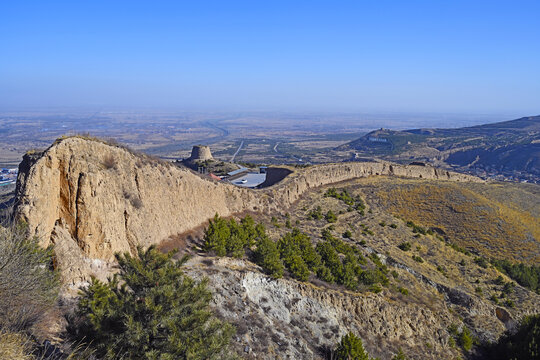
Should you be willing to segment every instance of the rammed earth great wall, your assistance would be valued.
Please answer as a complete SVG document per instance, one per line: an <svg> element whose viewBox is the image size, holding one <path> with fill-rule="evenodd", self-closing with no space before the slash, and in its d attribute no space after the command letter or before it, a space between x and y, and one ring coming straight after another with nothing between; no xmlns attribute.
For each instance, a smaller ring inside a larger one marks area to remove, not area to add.
<svg viewBox="0 0 540 360"><path fill-rule="evenodd" d="M187 169L153 159L141 154L135 154L126 149L96 140L77 137L70 137L56 142L43 153L25 155L20 167L16 193L15 217L28 223L30 234L39 237L42 246L54 245L65 284L76 287L91 274L101 277L106 276L115 252L133 251L137 245L147 246L158 243L172 235L187 231L204 223L216 213L227 216L244 211L269 211L286 209L309 189L350 179L381 175L453 181L482 182L479 178L428 167L369 162L317 165L295 171L281 182L261 190L246 189L204 178Z"/></svg>

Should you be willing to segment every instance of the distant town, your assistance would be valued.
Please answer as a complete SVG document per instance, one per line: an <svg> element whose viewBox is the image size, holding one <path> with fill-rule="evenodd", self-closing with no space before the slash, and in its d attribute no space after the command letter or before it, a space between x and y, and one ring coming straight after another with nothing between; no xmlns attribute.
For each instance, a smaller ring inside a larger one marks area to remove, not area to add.
<svg viewBox="0 0 540 360"><path fill-rule="evenodd" d="M17 178L18 173L18 169L16 168L2 168L0 171L0 186L10 185L15 183Z"/></svg>

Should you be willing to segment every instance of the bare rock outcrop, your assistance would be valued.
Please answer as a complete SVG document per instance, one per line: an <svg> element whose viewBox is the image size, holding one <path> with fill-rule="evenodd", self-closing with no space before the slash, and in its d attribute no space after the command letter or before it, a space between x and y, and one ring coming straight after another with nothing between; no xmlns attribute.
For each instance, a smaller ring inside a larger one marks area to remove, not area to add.
<svg viewBox="0 0 540 360"><path fill-rule="evenodd" d="M65 283L77 286L90 274L105 275L115 252L133 251L137 246L147 246L158 243L172 235L184 232L204 223L216 213L226 216L245 211L269 211L286 209L308 190L315 187L356 178L377 175L399 176L456 181L482 181L477 178L428 167L408 166L385 163L348 163L313 166L293 173L280 183L262 190L250 190L204 178L186 169L95 140L71 137L57 142L41 154L26 155L21 163L16 193L15 216L28 224L31 235L37 236L43 246L55 245Z"/></svg>
<svg viewBox="0 0 540 360"><path fill-rule="evenodd" d="M445 328L457 319L452 314L445 311L436 311L417 304L391 300L383 294L361 293L334 290L286 279L272 279L260 272L257 266L245 261L227 258L214 259L212 265L208 266L197 257L187 262L186 271L196 279L208 275L212 288L216 289L214 296L215 307L224 318L238 326L234 343L240 350L249 347L254 357L265 359L287 358L296 359L324 359L322 350L334 347L348 331L360 334L369 353L384 359L390 359L400 346L412 359L438 359L455 358L459 353L450 346L450 337Z"/></svg>

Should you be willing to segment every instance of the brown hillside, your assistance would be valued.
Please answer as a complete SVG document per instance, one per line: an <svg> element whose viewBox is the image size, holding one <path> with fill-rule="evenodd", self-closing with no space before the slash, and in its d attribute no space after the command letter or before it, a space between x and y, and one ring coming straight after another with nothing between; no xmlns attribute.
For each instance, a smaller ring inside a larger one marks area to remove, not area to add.
<svg viewBox="0 0 540 360"><path fill-rule="evenodd" d="M383 208L407 221L410 220L423 226L441 229L447 238L463 247L488 257L503 258L515 261L524 261L531 264L540 262L540 221L538 207L540 200L537 187L532 185L527 187L509 184L459 184L447 182L417 181L377 178L359 182L372 192L372 200L380 203Z"/></svg>

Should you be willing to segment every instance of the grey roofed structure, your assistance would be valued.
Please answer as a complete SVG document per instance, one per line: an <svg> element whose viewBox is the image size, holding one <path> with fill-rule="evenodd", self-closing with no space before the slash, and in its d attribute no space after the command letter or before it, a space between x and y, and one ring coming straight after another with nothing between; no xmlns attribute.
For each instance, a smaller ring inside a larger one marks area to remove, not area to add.
<svg viewBox="0 0 540 360"><path fill-rule="evenodd" d="M230 181L232 183L235 185L244 187L253 188L257 187L258 186L265 182L266 178L266 174L264 173L249 173Z"/></svg>
<svg viewBox="0 0 540 360"><path fill-rule="evenodd" d="M226 174L230 177L232 177L234 176L248 171L248 169L244 167L242 167L238 169L230 172Z"/></svg>

